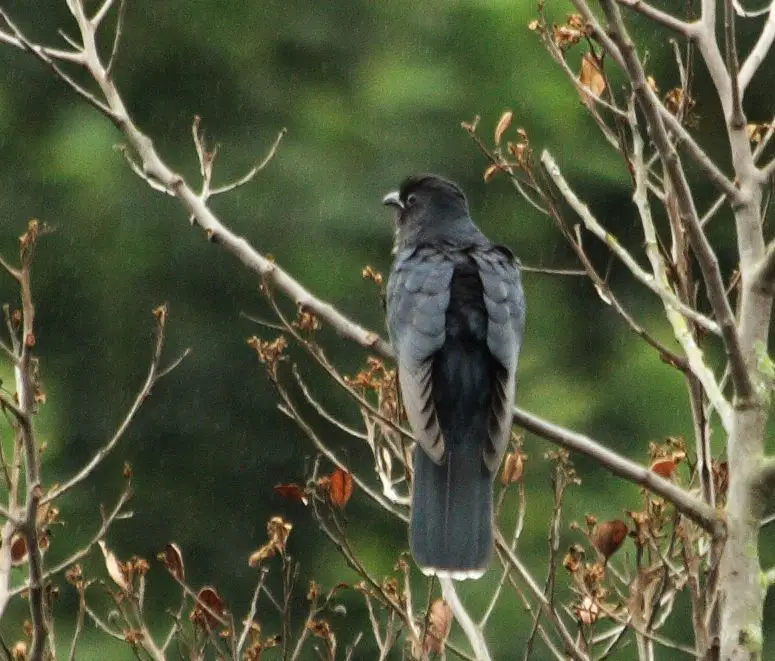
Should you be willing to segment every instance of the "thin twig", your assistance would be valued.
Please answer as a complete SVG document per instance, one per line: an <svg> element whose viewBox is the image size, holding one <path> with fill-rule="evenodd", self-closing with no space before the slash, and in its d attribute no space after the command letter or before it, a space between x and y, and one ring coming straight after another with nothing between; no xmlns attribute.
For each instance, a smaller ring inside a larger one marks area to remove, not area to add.
<svg viewBox="0 0 775 661"><path fill-rule="evenodd" d="M712 333L719 334L720 330L717 324L681 301L661 283L657 282L653 276L642 269L631 255L618 241L615 237L604 229L593 215L589 209L577 196L563 176L555 160L548 151L544 150L541 156L541 162L547 174L565 199L579 216L587 229L608 246L611 250L625 265L635 278L658 296L667 304L673 307L685 316Z"/></svg>

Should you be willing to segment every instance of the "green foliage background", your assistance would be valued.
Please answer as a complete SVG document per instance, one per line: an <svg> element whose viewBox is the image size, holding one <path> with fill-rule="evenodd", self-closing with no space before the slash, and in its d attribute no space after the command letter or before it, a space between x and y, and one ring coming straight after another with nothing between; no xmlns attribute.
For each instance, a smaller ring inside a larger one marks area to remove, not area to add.
<svg viewBox="0 0 775 661"><path fill-rule="evenodd" d="M254 183L212 203L223 221L281 264L313 291L372 329L384 330L380 298L360 274L365 263L387 273L392 239L391 220L378 201L408 173L430 170L455 178L468 191L474 215L488 235L512 247L527 265L575 266L554 226L517 197L505 180L482 183L483 159L459 125L479 113L485 138L504 109L510 108L538 151L547 146L605 225L636 251L641 238L632 213L628 173L617 155L601 141L572 88L525 26L536 14L534 2L391 2L270 0L258 3L157 0L128 3L125 32L115 76L131 113L171 165L196 186L198 171L189 126L198 114L210 139L220 145L215 178L225 183L259 161L281 127L289 129L278 155ZM264 542L266 518L279 512L295 523L289 549L301 563L300 609L307 579L314 577L326 587L355 579L300 506L281 500L271 489L276 482L302 480L315 453L297 428L276 410L274 394L245 339L255 333L271 336L240 316L240 311L269 318L256 278L190 227L180 206L136 178L113 146L122 142L117 130L27 54L2 45L0 68L0 251L10 259L28 219L34 216L57 228L38 250L34 282L38 311L38 349L49 402L38 416L42 439L48 443L43 474L49 484L66 479L102 445L120 420L144 377L151 348L152 308L165 300L171 307L168 356L188 346L194 353L154 390L123 442L88 485L63 499L49 559L55 561L91 535L99 522L99 505L112 503L120 489L120 468L125 459L135 467L134 518L115 524L108 541L120 556L153 556L170 540L183 548L192 585L212 583L226 596L238 617L245 612L256 575L247 565L248 553ZM692 431L685 388L679 375L629 332L586 280L525 273L529 318L520 372L519 403L549 419L588 433L636 460L647 461L647 442ZM347 512L357 549L381 577L406 547L405 531L357 493ZM545 443L527 437L529 515L519 554L543 577L550 496ZM591 511L603 520L639 506L638 490L602 472L586 459L576 458L583 484L571 493L567 523ZM64 1L10 0L3 6L31 38L60 45L57 28L76 33ZM531 627L529 616L511 594L505 598L490 635L495 658L520 656ZM651 331L671 343L659 306L614 263L611 276L615 288ZM641 43L650 48L649 67L664 92L678 83L666 35L634 20ZM696 130L716 157L725 151L717 104L700 69ZM176 590L157 563L149 574L151 607L159 631L171 621L163 609L176 607ZM342 646L365 624L358 595L342 595L350 616L331 620ZM365 360L365 353L324 331L328 350L345 372L354 373ZM82 658L129 659L132 652L89 631ZM371 464L366 451L318 422L323 438L368 473ZM766 122L772 110L772 89L763 82L750 93L749 120ZM726 272L731 273L734 245L728 216L711 226ZM77 603L74 591L61 580L59 646L68 642L69 618ZM353 421L354 413L311 366L302 365L324 399ZM475 612L483 606L497 571L482 582L461 588ZM23 603L0 624L5 640L19 639ZM562 23L571 6L548 1L548 16ZM18 301L12 281L0 277L1 301ZM685 641L689 622L679 616L670 634ZM604 267L608 255L588 237L589 252ZM267 634L277 625L269 611L262 611ZM713 192L697 186L701 210ZM564 544L581 540L564 525ZM582 51L579 46L568 58L575 69ZM103 572L97 557L86 565L94 573ZM772 61L759 79L772 80ZM713 442L720 451L724 442L719 430ZM534 659L547 659L538 643ZM357 658L371 658L365 645Z"/></svg>

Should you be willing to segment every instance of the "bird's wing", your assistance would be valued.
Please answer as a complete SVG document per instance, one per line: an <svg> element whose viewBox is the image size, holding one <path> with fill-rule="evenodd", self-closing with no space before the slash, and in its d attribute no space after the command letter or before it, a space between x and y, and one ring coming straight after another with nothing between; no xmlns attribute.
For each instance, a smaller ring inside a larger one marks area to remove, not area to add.
<svg viewBox="0 0 775 661"><path fill-rule="evenodd" d="M442 252L428 246L420 246L403 252L398 255L388 282L387 293L387 313L389 330L397 357L399 382L406 414L417 441L434 462L442 463L444 455L444 440L435 409L432 392L432 374L433 356L443 346L446 336L445 329L446 313L450 297L450 286L455 264Z"/></svg>
<svg viewBox="0 0 775 661"><path fill-rule="evenodd" d="M472 255L478 266L488 318L487 343L489 351L502 368L497 370L492 392L488 434L489 442L484 451L484 462L491 471L497 470L509 440L512 421L512 409L516 383L516 368L524 330L525 306L520 271L510 250L500 246L473 250Z"/></svg>

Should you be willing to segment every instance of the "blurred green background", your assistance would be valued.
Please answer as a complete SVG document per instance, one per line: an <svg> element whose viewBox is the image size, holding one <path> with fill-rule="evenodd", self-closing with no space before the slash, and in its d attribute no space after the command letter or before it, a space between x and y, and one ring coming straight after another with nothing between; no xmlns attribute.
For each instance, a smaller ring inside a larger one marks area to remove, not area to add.
<svg viewBox="0 0 775 661"><path fill-rule="evenodd" d="M392 242L391 214L380 207L380 197L413 171L436 171L459 181L468 192L474 216L488 236L506 244L529 266L574 267L573 255L551 223L518 198L504 179L483 183L484 159L459 124L479 114L485 141L505 108L529 134L535 151L549 147L571 181L610 230L635 251L641 245L626 168L600 137L571 86L526 26L536 15L535 2L279 1L220 3L205 0L129 2L115 77L137 125L153 138L162 156L196 188L198 169L189 127L198 114L209 139L220 144L215 183L237 178L261 158L281 127L289 129L275 160L253 183L212 202L225 224L273 257L309 288L367 326L384 332L381 304L373 286L360 277L366 263L387 274ZM240 317L241 312L269 318L256 278L190 226L181 207L134 176L114 146L123 140L110 122L86 105L31 56L2 44L0 61L0 252L12 259L28 218L36 217L57 228L39 248L33 279L38 315L38 353L49 400L38 419L41 438L48 443L43 474L47 484L64 481L110 437L143 380L151 353L152 308L165 301L170 307L167 357L190 346L192 355L156 388L119 447L85 486L64 498L48 559L62 559L98 527L100 504L111 505L120 492L123 461L134 466L133 518L116 523L107 540L121 558L136 554L152 559L169 540L182 547L192 585L215 584L241 620L257 577L246 557L265 541L267 517L281 513L295 524L288 548L301 564L298 614L302 614L306 581L314 577L326 587L355 577L318 531L307 510L274 494L275 483L302 480L316 453L299 430L277 411L275 395L245 338L273 334ZM520 372L519 405L585 433L644 463L649 441L692 432L683 379L631 334L585 279L525 273L529 315ZM602 520L639 507L640 493L579 456L576 461L583 484L571 491L562 547L582 539L566 525L590 511ZM545 442L527 437L528 518L519 553L543 581L551 494ZM351 536L377 576L387 575L406 544L404 529L357 493L347 510ZM32 39L63 46L56 30L77 33L64 2L56 0L6 0L4 7ZM532 619L509 592L494 617L489 636L495 658L521 657ZM639 320L673 346L658 303L613 263L610 282ZM727 168L718 107L703 70L697 70L696 133ZM666 35L635 19L631 22L663 93L679 83ZM177 607L177 590L155 560L149 578L149 605L158 631L171 621L165 610ZM772 60L748 95L748 119L767 122L772 110ZM359 595L342 593L349 616L331 619L342 647L367 625ZM322 438L370 476L368 451L317 420ZM82 658L133 659L130 648L107 642L87 626ZM328 352L345 373L355 373L367 354L325 333ZM721 215L710 228L727 275L734 266L734 242L728 216ZM78 598L60 578L58 643L64 650ZM354 412L311 365L311 384L346 419L356 420ZM460 589L474 612L481 612L497 572ZM25 603L18 604L0 625L5 640L18 640ZM688 643L689 619L679 614L666 632ZM563 23L571 5L547 1L548 18ZM0 300L17 302L13 281L0 275ZM714 194L695 176L698 207L706 209ZM589 252L603 269L608 255L588 236ZM277 629L270 608L259 611L268 635ZM765 565L775 561L770 537L763 544ZM93 554L88 570L102 575L101 559ZM356 658L372 658L373 649L364 641ZM633 658L633 645L622 647L615 658ZM577 69L582 47L569 53L571 67ZM537 641L534 659L550 658ZM109 25L102 42L109 53ZM719 430L713 444L724 447Z"/></svg>

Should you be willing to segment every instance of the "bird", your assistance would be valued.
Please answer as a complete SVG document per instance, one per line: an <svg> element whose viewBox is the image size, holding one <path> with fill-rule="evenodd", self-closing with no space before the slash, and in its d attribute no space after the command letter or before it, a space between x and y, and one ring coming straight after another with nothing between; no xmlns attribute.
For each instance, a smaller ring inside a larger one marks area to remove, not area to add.
<svg viewBox="0 0 775 661"><path fill-rule="evenodd" d="M489 566L493 545L493 481L509 443L519 355L523 339L526 307L521 279L521 266L508 248L491 242L473 222L466 197L459 185L436 174L419 174L406 177L399 189L384 196L382 203L395 209L395 244L386 293L387 327L396 358L399 388L406 416L416 441L413 457L413 477L408 546L422 573L459 580L480 578Z"/></svg>

